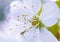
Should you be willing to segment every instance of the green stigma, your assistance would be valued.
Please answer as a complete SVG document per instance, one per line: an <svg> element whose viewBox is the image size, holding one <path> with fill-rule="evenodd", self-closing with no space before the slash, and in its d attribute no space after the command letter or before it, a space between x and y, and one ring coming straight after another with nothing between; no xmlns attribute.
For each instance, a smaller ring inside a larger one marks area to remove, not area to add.
<svg viewBox="0 0 60 42"><path fill-rule="evenodd" d="M32 23L33 26L36 26L36 28L40 28L44 27L44 25L39 19L37 16L34 16Z"/></svg>

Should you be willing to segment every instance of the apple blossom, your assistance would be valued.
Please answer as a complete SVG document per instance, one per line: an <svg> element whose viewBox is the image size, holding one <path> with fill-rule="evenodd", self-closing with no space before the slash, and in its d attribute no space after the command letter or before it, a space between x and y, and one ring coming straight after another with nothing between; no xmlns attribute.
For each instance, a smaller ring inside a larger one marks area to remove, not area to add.
<svg viewBox="0 0 60 42"><path fill-rule="evenodd" d="M43 26L48 27L53 26L56 22L57 24L58 19L57 18L58 14L58 10L57 6L53 3L45 3L42 7L41 5L41 1L40 0L36 1L38 0L23 0L23 2L19 1L12 1L10 5L10 9L7 16L6 17L6 18L8 22L9 23L6 22L5 26L4 24L4 28L3 31L4 29L3 33L0 33L1 35L0 36L1 40L0 41L3 42L50 42L48 41L53 42L58 42L56 38L55 39L55 35L54 37L53 35L50 31L46 30L48 29L43 27ZM41 9L41 12L39 17L38 15L39 13L37 12L40 12ZM35 25L32 23L37 23ZM36 15L37 18L35 18ZM36 21L38 22L35 22ZM43 25L40 25L41 24ZM36 27L37 26L39 27Z"/></svg>

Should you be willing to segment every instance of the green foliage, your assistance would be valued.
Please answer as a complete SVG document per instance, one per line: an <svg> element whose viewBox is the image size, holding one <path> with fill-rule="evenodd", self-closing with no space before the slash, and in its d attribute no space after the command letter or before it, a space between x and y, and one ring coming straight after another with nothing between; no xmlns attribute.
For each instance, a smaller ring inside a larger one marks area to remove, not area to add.
<svg viewBox="0 0 60 42"><path fill-rule="evenodd" d="M57 6L60 8L60 1L56 1Z"/></svg>
<svg viewBox="0 0 60 42"><path fill-rule="evenodd" d="M58 23L56 23L56 24L50 27L48 27L48 30L52 32L52 33L57 39L58 34L59 26L58 28Z"/></svg>

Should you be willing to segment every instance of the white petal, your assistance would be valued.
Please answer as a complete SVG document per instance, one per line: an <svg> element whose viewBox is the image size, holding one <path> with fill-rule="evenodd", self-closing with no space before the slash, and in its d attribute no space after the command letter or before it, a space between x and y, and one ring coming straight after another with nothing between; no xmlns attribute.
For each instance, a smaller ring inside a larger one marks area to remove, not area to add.
<svg viewBox="0 0 60 42"><path fill-rule="evenodd" d="M35 32L36 30L36 28L32 27L32 30L27 31L29 32L24 33L24 36L19 35L20 32L24 31L24 27L23 29L24 24L21 23L13 19L14 20L12 20L8 23L7 27L5 27L4 33L5 37L2 39L1 37L2 40L1 41L5 40L3 41L8 42L7 40L9 40L9 42L11 41L12 42L14 41L19 42L26 42L30 41L31 42L35 42L36 38L32 36L36 36ZM27 21L26 28L28 29L30 25L29 24ZM10 31L10 27L12 30L13 31ZM17 28L16 25L16 24L18 24Z"/></svg>
<svg viewBox="0 0 60 42"><path fill-rule="evenodd" d="M36 42L36 36L37 38L36 32L36 28L34 26L33 29L28 32L25 33L25 35L24 42Z"/></svg>
<svg viewBox="0 0 60 42"><path fill-rule="evenodd" d="M26 9L26 5L22 2L17 0L13 1L10 3L10 11L13 11L13 9L21 9L25 10Z"/></svg>
<svg viewBox="0 0 60 42"><path fill-rule="evenodd" d="M12 8L13 9L17 7L17 8L21 7L23 10L23 3L20 1L12 1L10 4L10 8Z"/></svg>
<svg viewBox="0 0 60 42"><path fill-rule="evenodd" d="M48 2L55 2L57 0L42 0L44 4L45 1L45 3Z"/></svg>
<svg viewBox="0 0 60 42"><path fill-rule="evenodd" d="M20 22L24 22L25 20L24 21L24 16L22 15L26 15L25 19L26 17L26 21L27 21L33 18L34 15L29 11L27 10L17 9L13 9L13 11L10 11L9 15L7 17L8 20L14 19L17 20L18 19L18 15L19 17ZM11 17L11 19L8 18Z"/></svg>
<svg viewBox="0 0 60 42"><path fill-rule="evenodd" d="M40 37L39 37L42 42L58 42L58 40L53 36L51 32L49 32L46 28L42 28L40 31Z"/></svg>
<svg viewBox="0 0 60 42"><path fill-rule="evenodd" d="M58 19L54 17L49 17L51 18L46 17L49 19L45 19L45 20L41 22L47 27L49 27L57 23Z"/></svg>
<svg viewBox="0 0 60 42"><path fill-rule="evenodd" d="M23 0L24 3L31 12L35 14L40 10L41 6L41 0Z"/></svg>
<svg viewBox="0 0 60 42"><path fill-rule="evenodd" d="M40 18L44 25L48 27L49 26L51 26L55 24L58 20L58 8L55 3L49 2L51 3L45 3L43 6L42 14L41 14Z"/></svg>
<svg viewBox="0 0 60 42"><path fill-rule="evenodd" d="M19 1L13 1L10 5L11 8L10 9L9 15L15 19L17 18L17 16L20 16L20 18L22 21L24 17L22 15L24 14L28 16L26 17L30 19L35 15L33 14L32 14L30 10L27 9L25 4ZM13 6L16 5L16 7ZM20 4L21 4L21 5L20 6ZM24 7L25 7L25 8L24 9ZM18 15L16 15L16 14L17 14ZM8 17L9 17L9 16L8 15Z"/></svg>

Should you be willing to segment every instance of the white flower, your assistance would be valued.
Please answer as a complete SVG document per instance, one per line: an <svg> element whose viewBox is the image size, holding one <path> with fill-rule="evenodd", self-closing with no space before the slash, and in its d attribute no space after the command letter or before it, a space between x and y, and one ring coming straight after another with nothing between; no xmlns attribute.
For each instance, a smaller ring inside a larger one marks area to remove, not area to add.
<svg viewBox="0 0 60 42"><path fill-rule="evenodd" d="M58 14L58 8L56 4L51 2L48 3L48 2L44 4L42 8L43 11L42 12L40 16L40 19L44 25L48 27L52 26L57 23L58 20L58 16L59 12Z"/></svg>
<svg viewBox="0 0 60 42"><path fill-rule="evenodd" d="M2 41L2 42L49 42L50 41L50 42L57 42L57 39L52 35L52 33L50 33L46 28L42 28L40 30L33 26L30 21L33 18L33 16L37 15L38 11L41 9L41 1L40 0L37 1L37 0L23 0L23 2L20 1L14 1L10 4L10 11L9 11L9 14L7 15L7 21L8 21L7 25L4 26L4 31L3 34L1 33L2 35L0 36L1 39L3 39L3 40L0 40L0 41ZM42 11L42 14L41 14L40 19L44 25L48 27L48 26L50 26L56 23L57 21L56 21L57 19L55 19L57 16L56 16L56 10L55 9L57 6L55 6L55 4L52 3L47 3L43 5L43 11ZM50 8L50 6L51 6L51 8L53 10L47 9ZM51 21L49 21L49 19L53 19ZM51 14L49 14L52 11L52 13ZM51 24L48 23L50 22ZM48 22L46 22L47 20ZM53 23L52 21L54 21ZM51 5L49 6L49 5ZM48 15L46 16L46 15ZM49 17L49 16L51 16ZM48 17L46 18L46 17ZM45 19L47 19L45 20ZM5 40L3 41L3 40ZM55 16L54 15L55 15ZM54 17L53 16L54 16ZM51 18L52 17L52 18ZM4 34L4 35L3 34ZM2 36L3 35L3 36Z"/></svg>

